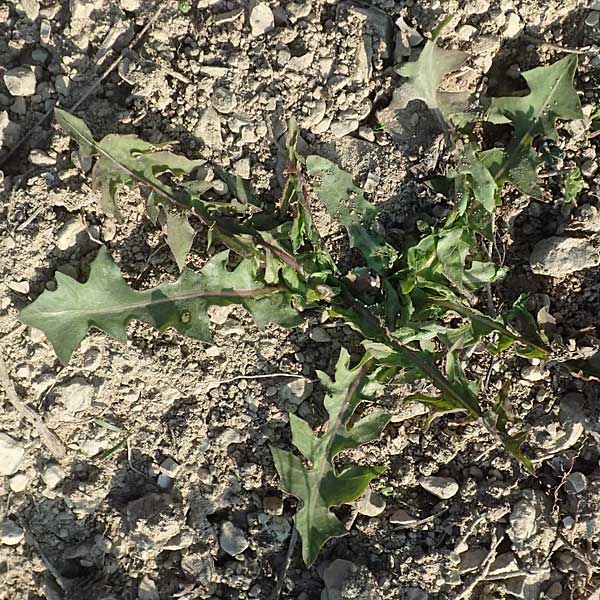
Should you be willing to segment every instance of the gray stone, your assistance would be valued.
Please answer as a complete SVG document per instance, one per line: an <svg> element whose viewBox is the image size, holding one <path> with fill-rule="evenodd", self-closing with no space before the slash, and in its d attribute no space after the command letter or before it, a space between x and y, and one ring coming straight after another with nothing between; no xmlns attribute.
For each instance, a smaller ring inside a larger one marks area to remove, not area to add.
<svg viewBox="0 0 600 600"><path fill-rule="evenodd" d="M10 121L8 112L4 111L0 111L0 148L4 145L12 146L18 142L21 134L21 127L17 124Z"/></svg>
<svg viewBox="0 0 600 600"><path fill-rule="evenodd" d="M224 551L232 556L236 556L242 553L248 548L249 544L242 530L238 528L229 521L225 521L221 526L221 533L219 537L219 542L221 547Z"/></svg>
<svg viewBox="0 0 600 600"><path fill-rule="evenodd" d="M283 385L280 389L280 396L282 400L289 402L295 405L299 405L312 393L313 385L310 381L303 377L298 377L297 379L293 379Z"/></svg>
<svg viewBox="0 0 600 600"><path fill-rule="evenodd" d="M279 496L268 496L263 499L263 508L266 514L276 516L282 515L283 511L283 499Z"/></svg>
<svg viewBox="0 0 600 600"><path fill-rule="evenodd" d="M386 509L386 503L384 499L381 495L372 492L370 488L368 488L364 495L354 502L354 505L358 513L365 516L375 517L381 514Z"/></svg>
<svg viewBox="0 0 600 600"><path fill-rule="evenodd" d="M530 256L530 264L534 273L560 278L575 272L600 265L600 249L596 247L591 239L554 236L541 241L536 244Z"/></svg>
<svg viewBox="0 0 600 600"><path fill-rule="evenodd" d="M139 585L137 594L138 600L159 600L159 594L157 590L156 585L148 576L144 576L141 581Z"/></svg>
<svg viewBox="0 0 600 600"><path fill-rule="evenodd" d="M587 487L587 478L583 473L575 471L569 474L566 479L566 483L565 487L568 493L575 495L579 494L584 491Z"/></svg>
<svg viewBox="0 0 600 600"><path fill-rule="evenodd" d="M331 341L331 338L327 331L319 327L314 327L309 333L310 339L318 343L327 343Z"/></svg>
<svg viewBox="0 0 600 600"><path fill-rule="evenodd" d="M223 146L223 141L221 123L221 118L218 112L213 106L210 106L204 110L194 130L194 135L200 138L205 145L214 150L220 150Z"/></svg>
<svg viewBox="0 0 600 600"><path fill-rule="evenodd" d="M217 111L223 114L229 114L233 112L237 105L237 98L231 91L223 87L216 87L211 96L211 104Z"/></svg>
<svg viewBox="0 0 600 600"><path fill-rule="evenodd" d="M328 592L340 589L344 583L357 568L355 564L349 561L341 559L335 559L324 571L322 577Z"/></svg>
<svg viewBox="0 0 600 600"><path fill-rule="evenodd" d="M8 476L15 474L19 469L25 454L25 449L16 440L4 433L0 432L0 475Z"/></svg>
<svg viewBox="0 0 600 600"><path fill-rule="evenodd" d="M177 475L180 469L180 465L175 461L172 458L168 457L160 464L159 468L160 472L169 477L170 478L174 479Z"/></svg>
<svg viewBox="0 0 600 600"><path fill-rule="evenodd" d="M55 464L50 464L45 470L42 475L42 478L48 489L54 489L61 484L65 477L65 473L59 465Z"/></svg>
<svg viewBox="0 0 600 600"><path fill-rule="evenodd" d="M507 531L508 535L514 543L518 546L530 539L537 532L538 504L537 498L532 490L524 490L521 499L514 504L509 519L510 527Z"/></svg>
<svg viewBox="0 0 600 600"><path fill-rule="evenodd" d="M10 94L14 97L23 97L35 95L36 81L35 73L31 67L17 67L13 69L5 71L3 75L4 82Z"/></svg>
<svg viewBox="0 0 600 600"><path fill-rule="evenodd" d="M12 546L19 544L24 538L24 533L22 529L10 519L5 519L0 522L0 543L5 545Z"/></svg>
<svg viewBox="0 0 600 600"><path fill-rule="evenodd" d="M287 539L288 539L291 532L291 525L287 518L280 516L273 516L270 520L266 527L266 530L275 541L282 544Z"/></svg>
<svg viewBox="0 0 600 600"><path fill-rule="evenodd" d="M585 20L585 24L590 27L597 27L600 22L600 13L596 10L591 10L587 15Z"/></svg>
<svg viewBox="0 0 600 600"><path fill-rule="evenodd" d="M335 137L339 139L357 130L359 126L359 121L356 119L348 119L350 120L335 121L331 123L330 130L332 134Z"/></svg>
<svg viewBox="0 0 600 600"><path fill-rule="evenodd" d="M457 482L452 478L433 476L426 477L422 477L419 481L419 484L427 491L433 495L441 499L448 499L453 497L458 491L459 487Z"/></svg>
<svg viewBox="0 0 600 600"><path fill-rule="evenodd" d="M399 509L392 514L390 518L390 523L406 527L409 527L417 523L418 520L403 509Z"/></svg>
<svg viewBox="0 0 600 600"><path fill-rule="evenodd" d="M480 568L489 553L487 549L479 547L470 548L460 555L460 561L459 570L461 574L473 572Z"/></svg>
<svg viewBox="0 0 600 600"><path fill-rule="evenodd" d="M253 37L258 37L263 35L274 28L274 15L268 5L263 2L257 2L250 12L250 19L251 33Z"/></svg>

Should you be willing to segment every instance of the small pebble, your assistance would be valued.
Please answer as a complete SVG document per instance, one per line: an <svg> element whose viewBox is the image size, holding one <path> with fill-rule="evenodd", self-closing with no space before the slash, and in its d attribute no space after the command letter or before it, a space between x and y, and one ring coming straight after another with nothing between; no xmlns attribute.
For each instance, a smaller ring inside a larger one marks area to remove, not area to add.
<svg viewBox="0 0 600 600"><path fill-rule="evenodd" d="M26 475L22 474L17 474L10 479L9 482L10 489L15 493L20 493L24 491L29 483L29 479Z"/></svg>
<svg viewBox="0 0 600 600"><path fill-rule="evenodd" d="M282 400L289 402L297 406L301 404L313 391L313 383L303 377L299 377L289 381L281 386L279 393Z"/></svg>
<svg viewBox="0 0 600 600"><path fill-rule="evenodd" d="M30 286L28 281L12 281L7 284L9 288L13 291L24 295L29 293Z"/></svg>
<svg viewBox="0 0 600 600"><path fill-rule="evenodd" d="M427 491L433 495L441 499L448 499L453 497L457 493L459 488L458 484L454 479L450 478L434 476L429 476L427 477L423 477L419 480L419 484Z"/></svg>
<svg viewBox="0 0 600 600"><path fill-rule="evenodd" d="M566 488L567 492L573 495L579 494L585 490L588 484L586 476L580 472L572 472L567 476L566 481Z"/></svg>
<svg viewBox="0 0 600 600"><path fill-rule="evenodd" d="M590 27L597 27L600 22L600 13L596 10L591 10L587 15L585 20L585 24Z"/></svg>
<svg viewBox="0 0 600 600"><path fill-rule="evenodd" d="M221 526L221 533L219 539L220 546L225 552L232 556L236 556L242 553L248 548L249 544L242 530L238 528L229 521L225 521Z"/></svg>
<svg viewBox="0 0 600 600"><path fill-rule="evenodd" d="M518 14L512 12L507 15L507 19L503 31L503 35L507 38L513 38L517 36L520 32L522 28L522 23L520 18Z"/></svg>
<svg viewBox="0 0 600 600"><path fill-rule="evenodd" d="M414 517L404 510L403 509L399 509L391 515L390 519L390 523L399 525L404 526L409 526L414 524L418 521Z"/></svg>
<svg viewBox="0 0 600 600"><path fill-rule="evenodd" d="M25 452L24 448L15 440L7 434L0 432L0 475L9 476L15 474L19 469L24 458Z"/></svg>
<svg viewBox="0 0 600 600"><path fill-rule="evenodd" d="M24 538L24 533L22 529L10 519L5 519L0 522L0 543L5 545L12 546L19 544Z"/></svg>
<svg viewBox="0 0 600 600"><path fill-rule="evenodd" d="M14 97L23 97L35 95L36 81L35 73L31 67L17 67L13 69L5 71L3 75L4 82L10 94Z"/></svg>
<svg viewBox="0 0 600 600"><path fill-rule="evenodd" d="M359 121L356 119L348 119L350 120L337 121L331 122L330 130L333 136L339 139L357 130L359 126Z"/></svg>
<svg viewBox="0 0 600 600"><path fill-rule="evenodd" d="M59 465L55 464L50 464L45 470L42 475L42 478L48 489L55 489L63 481L65 477L65 473Z"/></svg>
<svg viewBox="0 0 600 600"><path fill-rule="evenodd" d="M283 511L283 501L281 497L277 496L268 496L263 499L263 508L265 512L269 515L273 515L278 516L282 515Z"/></svg>
<svg viewBox="0 0 600 600"><path fill-rule="evenodd" d="M263 35L274 28L274 15L268 5L263 2L259 2L251 9L250 16L251 35L254 37L258 37Z"/></svg>
<svg viewBox="0 0 600 600"><path fill-rule="evenodd" d="M179 472L180 466L176 461L169 457L162 462L159 467L160 472L169 477L173 479L177 476L178 472Z"/></svg>
<svg viewBox="0 0 600 600"><path fill-rule="evenodd" d="M563 587L559 581L555 582L546 590L545 595L552 600L559 598L563 591Z"/></svg>
<svg viewBox="0 0 600 600"><path fill-rule="evenodd" d="M330 335L323 329L319 327L314 327L309 333L310 339L318 343L327 343L331 341Z"/></svg>
<svg viewBox="0 0 600 600"><path fill-rule="evenodd" d="M460 27L457 31L457 36L461 39L465 41L469 41L477 32L477 28L471 25L466 24Z"/></svg>

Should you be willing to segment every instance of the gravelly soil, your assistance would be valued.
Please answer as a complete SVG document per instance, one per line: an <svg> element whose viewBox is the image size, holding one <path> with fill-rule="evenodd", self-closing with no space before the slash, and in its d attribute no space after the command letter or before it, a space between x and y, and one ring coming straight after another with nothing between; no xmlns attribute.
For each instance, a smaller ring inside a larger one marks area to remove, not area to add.
<svg viewBox="0 0 600 600"><path fill-rule="evenodd" d="M267 2L269 9L242 1L197 0L185 15L173 1L13 0L0 5L0 71L30 67L17 89L0 82L0 346L17 391L68 446L68 459L56 465L30 425L0 395L0 599L268 599L281 572L290 541L295 501L280 494L268 444L289 445L288 410L318 424L323 416L319 385L300 403L292 402L299 380L269 374L302 375L313 381L316 368L331 372L340 347L356 348L352 331L331 323L311 323L299 330L258 329L242 311L218 309L211 314L216 340L211 346L133 323L126 346L92 333L66 368L60 365L44 336L17 323L18 311L52 283L56 271L79 277L104 242L132 285L143 288L178 273L162 234L144 217L140 192L123 193L121 223L101 215L88 170L68 139L44 113L58 103L68 109L87 94L76 111L99 137L110 132L135 133L153 142L176 141L182 153L248 177L259 194L275 198L281 189L283 163L277 159L287 117L297 116L305 144L347 168L381 208L383 226L392 241L416 234L418 221L435 222L448 208L420 182L423 175L446 169L443 140L422 105L398 112L391 95L399 82L392 65L417 55L420 42L447 14L452 17L439 43L470 52L469 66L446 85L502 93L519 86L518 71L561 58L563 47L581 50L577 83L588 118L598 105L600 14L576 0L476 0ZM600 384L513 358L491 367L482 357L479 373L493 391L510 381L513 409L531 430L528 452L537 459L538 477L526 475L482 426L445 416L426 429L423 409L400 403L407 390L392 387L381 402L396 415L381 440L354 453L361 461L390 467L376 483L368 517L349 507L341 512L352 526L348 536L328 543L313 568L305 569L296 546L280 597L309 599L596 599L600 585L600 429ZM511 274L493 293L499 309L523 291L546 295L557 334L581 347L596 345L600 283L598 267L560 278L533 276L528 259L535 242L567 230L594 240L598 235L598 139L573 123L561 130L559 169L579 164L589 185L574 205L565 207L552 183L545 203L510 193L498 224L498 247ZM441 501L418 484L430 474L454 479L459 488L453 497ZM337 228L323 217L318 224L342 262L347 248ZM198 235L190 265L203 263L205 239ZM118 56L123 57L116 69L88 93ZM161 7L162 11L141 41L135 38Z"/></svg>

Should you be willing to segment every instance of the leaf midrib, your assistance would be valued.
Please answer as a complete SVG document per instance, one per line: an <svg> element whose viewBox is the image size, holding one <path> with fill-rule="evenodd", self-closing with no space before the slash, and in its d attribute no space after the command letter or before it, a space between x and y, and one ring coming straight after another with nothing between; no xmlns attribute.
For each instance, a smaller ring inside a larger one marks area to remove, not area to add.
<svg viewBox="0 0 600 600"><path fill-rule="evenodd" d="M113 314L123 312L128 312L140 308L200 298L249 298L271 294L282 290L280 287L268 287L227 291L198 291L178 294L159 298L120 304L105 309L83 308L85 309L45 310L39 312L50 317L59 317L63 315L78 315L82 316L104 314ZM153 293L165 293L158 290L147 290L143 291L129 290L129 293L138 294L141 296L146 296Z"/></svg>

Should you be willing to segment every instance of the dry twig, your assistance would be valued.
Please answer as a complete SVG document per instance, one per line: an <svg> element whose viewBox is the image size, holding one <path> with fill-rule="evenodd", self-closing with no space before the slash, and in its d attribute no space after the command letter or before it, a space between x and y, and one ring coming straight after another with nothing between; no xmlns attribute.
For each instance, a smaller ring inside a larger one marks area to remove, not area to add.
<svg viewBox="0 0 600 600"><path fill-rule="evenodd" d="M42 442L58 462L65 458L67 453L64 445L57 435L52 432L48 429L39 415L22 401L18 397L12 381L10 378L4 359L0 350L0 383L4 389L8 400L18 413L32 424L38 433Z"/></svg>

